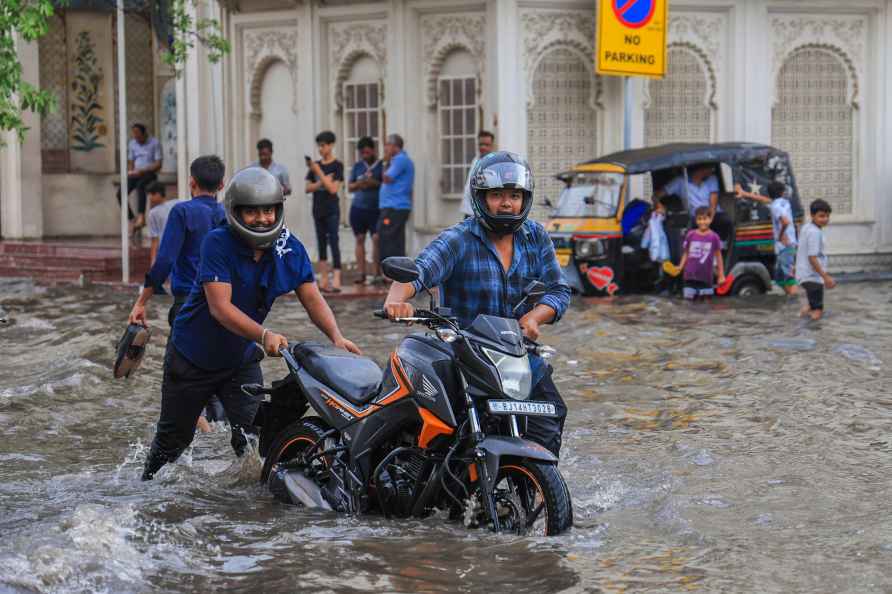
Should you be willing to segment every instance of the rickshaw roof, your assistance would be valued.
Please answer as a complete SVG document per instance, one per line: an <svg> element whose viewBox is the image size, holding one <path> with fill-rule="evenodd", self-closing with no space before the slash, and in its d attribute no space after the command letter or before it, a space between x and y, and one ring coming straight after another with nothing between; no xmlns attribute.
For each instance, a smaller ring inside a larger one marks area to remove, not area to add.
<svg viewBox="0 0 892 594"><path fill-rule="evenodd" d="M732 164L737 162L761 159L776 155L786 156L785 152L767 145L752 143L728 142L726 143L674 143L617 152L593 160L577 164L576 169L584 166L602 164L622 167L628 174L637 174L655 170L686 166L706 162L721 162Z"/></svg>

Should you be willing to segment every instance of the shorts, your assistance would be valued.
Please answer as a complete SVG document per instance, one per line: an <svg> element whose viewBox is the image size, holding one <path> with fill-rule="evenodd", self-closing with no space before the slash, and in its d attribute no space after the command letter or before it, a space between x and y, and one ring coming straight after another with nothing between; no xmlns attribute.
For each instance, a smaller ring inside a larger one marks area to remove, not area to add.
<svg viewBox="0 0 892 594"><path fill-rule="evenodd" d="M810 310L815 311L824 309L824 305L823 301L824 295L824 284L813 282L802 282L800 285L806 294Z"/></svg>
<svg viewBox="0 0 892 594"><path fill-rule="evenodd" d="M683 294L684 298L692 300L699 297L705 297L714 295L714 290L712 285L703 281L691 280L684 280Z"/></svg>
<svg viewBox="0 0 892 594"><path fill-rule="evenodd" d="M373 236L377 231L378 219L380 214L378 210L358 208L354 206L350 208L349 217L349 223L355 236L363 235L367 233Z"/></svg>
<svg viewBox="0 0 892 594"><path fill-rule="evenodd" d="M783 287L796 285L794 273L794 268L796 257L796 246L784 247L776 258L776 264L774 274L774 280L777 285Z"/></svg>

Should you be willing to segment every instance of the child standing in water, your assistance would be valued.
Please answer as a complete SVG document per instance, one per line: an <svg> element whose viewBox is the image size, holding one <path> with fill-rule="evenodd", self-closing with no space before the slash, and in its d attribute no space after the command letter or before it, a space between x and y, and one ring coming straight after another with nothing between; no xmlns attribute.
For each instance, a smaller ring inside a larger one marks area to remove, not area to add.
<svg viewBox="0 0 892 594"><path fill-rule="evenodd" d="M745 198L770 206L775 245L776 263L774 280L789 297L795 295L797 291L794 269L797 251L797 242L795 224L791 204L785 196L786 192L786 185L778 181L773 181L767 185L767 197L756 193L744 191L739 184L735 187L738 198Z"/></svg>
<svg viewBox="0 0 892 594"><path fill-rule="evenodd" d="M723 262L721 252L721 241L717 233L710 229L712 218L708 207L698 207L695 212L696 229L688 231L683 244L683 255L679 266L683 271L684 286L683 293L686 299L712 296L714 292L714 270L717 270L718 286L725 282Z"/></svg>
<svg viewBox="0 0 892 594"><path fill-rule="evenodd" d="M814 320L819 320L822 316L824 307L823 302L824 288L831 289L836 286L836 281L826 272L827 262L827 257L824 251L823 229L829 222L832 208L826 201L819 199L812 202L810 206L811 222L803 226L800 232L800 244L796 262L796 278L806 295L807 302L800 311L801 315L808 315Z"/></svg>

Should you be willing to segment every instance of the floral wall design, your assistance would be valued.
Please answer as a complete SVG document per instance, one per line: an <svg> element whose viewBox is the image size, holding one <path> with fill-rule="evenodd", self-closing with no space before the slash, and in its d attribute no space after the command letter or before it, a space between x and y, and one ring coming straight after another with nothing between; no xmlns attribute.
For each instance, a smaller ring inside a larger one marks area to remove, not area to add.
<svg viewBox="0 0 892 594"><path fill-rule="evenodd" d="M76 45L77 51L74 57L75 75L72 84L72 139L71 150L87 152L106 146L99 139L107 135L107 128L101 115L102 106L99 102L100 86L103 79L103 71L96 58L95 47L88 31L82 31L77 35Z"/></svg>

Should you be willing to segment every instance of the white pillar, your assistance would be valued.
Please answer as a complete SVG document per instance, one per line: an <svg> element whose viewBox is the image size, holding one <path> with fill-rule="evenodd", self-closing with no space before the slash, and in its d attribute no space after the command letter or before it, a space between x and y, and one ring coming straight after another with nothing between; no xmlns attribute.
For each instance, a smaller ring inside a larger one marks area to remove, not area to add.
<svg viewBox="0 0 892 594"><path fill-rule="evenodd" d="M24 112L22 116L25 126L30 127L23 142L19 142L17 134L13 132L4 133L2 140L5 146L0 147L0 234L4 239L40 238L43 233L43 200L40 117L30 112ZM16 36L16 49L23 71L23 79L35 86L39 86L39 53L37 43L26 43Z"/></svg>
<svg viewBox="0 0 892 594"><path fill-rule="evenodd" d="M487 4L487 16L486 20L487 38L486 104L490 107L485 113L483 128L492 130L496 135L496 144L499 149L526 154L527 146L525 77L521 60L522 53L518 4L516 0L496 0Z"/></svg>

